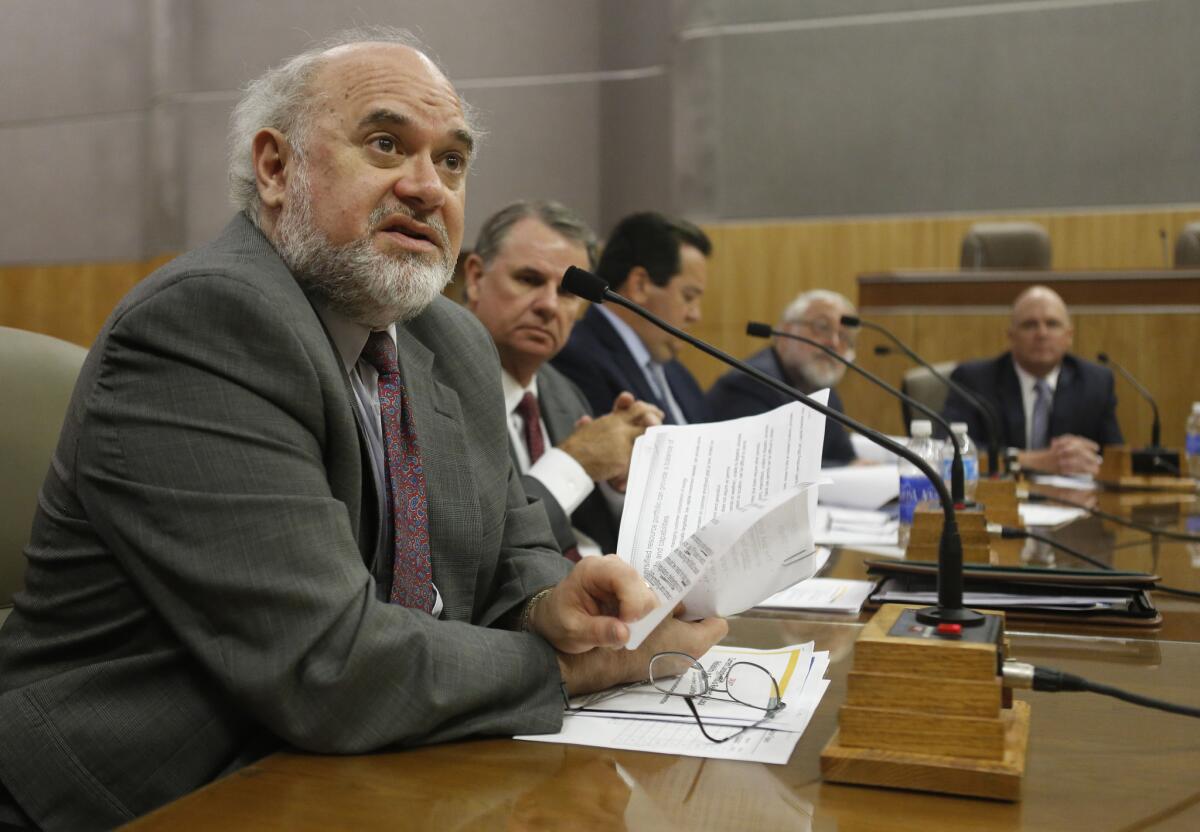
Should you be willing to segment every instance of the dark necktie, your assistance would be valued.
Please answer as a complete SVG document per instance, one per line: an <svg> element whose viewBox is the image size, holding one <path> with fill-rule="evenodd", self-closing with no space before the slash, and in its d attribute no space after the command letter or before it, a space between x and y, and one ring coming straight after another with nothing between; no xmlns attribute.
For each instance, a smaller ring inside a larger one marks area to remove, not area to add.
<svg viewBox="0 0 1200 832"><path fill-rule="evenodd" d="M387 332L372 332L362 355L379 372L378 389L387 473L386 479L394 533L394 558L391 602L431 612L434 604L425 478L409 399L400 377L395 345Z"/></svg>
<svg viewBox="0 0 1200 832"><path fill-rule="evenodd" d="M530 392L526 392L518 403L516 410L523 420L523 436L530 459L530 464L535 464L545 451L545 440L540 423L540 411L536 397Z"/></svg>
<svg viewBox="0 0 1200 832"><path fill-rule="evenodd" d="M523 421L523 428L522 433L530 459L531 466L545 453L545 438L541 428L540 417L540 409L536 398L532 392L526 392L517 404L516 411ZM581 557L577 545L570 545L564 549L563 554L567 559L573 562L578 562Z"/></svg>
<svg viewBox="0 0 1200 832"><path fill-rule="evenodd" d="M1048 383L1043 379L1038 379L1035 385L1035 399L1031 414L1030 449L1038 449L1045 448L1049 441L1049 419L1052 395Z"/></svg>

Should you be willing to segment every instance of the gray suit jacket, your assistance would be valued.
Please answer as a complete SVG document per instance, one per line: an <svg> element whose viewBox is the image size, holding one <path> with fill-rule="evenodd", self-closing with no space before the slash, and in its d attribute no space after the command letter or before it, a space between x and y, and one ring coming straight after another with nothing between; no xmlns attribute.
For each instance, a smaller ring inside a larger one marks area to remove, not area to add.
<svg viewBox="0 0 1200 832"><path fill-rule="evenodd" d="M529 504L510 463L496 350L475 317L444 300L398 330L400 363L411 397L427 483L434 579L445 604L442 618L377 601L364 553L374 550L375 493L366 479L346 375L314 311L269 242L240 215L215 242L177 259L144 281L120 303L100 334L81 373L35 516L25 589L0 634L0 777L29 815L50 829L111 827L185 793L284 743L317 752L350 753L478 735L555 731L561 721L560 679L553 650L539 637L510 630L525 600L566 573L541 508Z"/></svg>
<svg viewBox="0 0 1200 832"><path fill-rule="evenodd" d="M539 498L546 512L559 547L564 550L576 544L574 529L579 529L598 543L604 553L616 552L619 523L597 486L569 517L557 501L540 481L530 475L523 475L521 479L527 493ZM545 364L537 372L539 406L548 431L550 445L555 446L570 436L579 417L593 415L592 410L579 388L553 366ZM516 465L515 452L512 459Z"/></svg>

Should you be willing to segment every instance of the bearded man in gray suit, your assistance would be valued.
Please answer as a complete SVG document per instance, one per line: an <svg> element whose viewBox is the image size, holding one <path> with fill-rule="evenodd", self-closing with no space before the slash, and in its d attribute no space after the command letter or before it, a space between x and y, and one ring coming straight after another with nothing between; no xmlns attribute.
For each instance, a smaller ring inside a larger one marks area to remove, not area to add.
<svg viewBox="0 0 1200 832"><path fill-rule="evenodd" d="M501 380L509 422L510 447L527 493L541 499L562 552L569 558L616 551L623 486L629 467L634 440L649 426L662 423L662 410L651 404L637 401L627 392L617 397L612 411L594 419L590 404L576 385L547 363L565 345L584 302L562 288L562 278L568 267L594 269L598 245L591 229L564 206L554 201L521 201L506 206L483 222L474 251L466 258L463 269L466 305L482 322L497 346L502 370Z"/></svg>
<svg viewBox="0 0 1200 832"><path fill-rule="evenodd" d="M462 102L443 74L400 33L373 30L300 55L251 84L234 114L230 169L240 213L216 241L181 257L141 283L119 304L95 342L81 374L40 499L29 547L26 583L0 636L0 824L64 829L111 828L284 745L325 753L351 753L479 735L555 731L561 720L562 690L583 691L644 677L649 654L668 648L699 654L725 634L724 621L666 622L640 651L612 651L655 600L633 570L614 558L589 558L572 568L559 556L541 507L528 501L509 459L495 349L473 316L440 297L461 243L466 177L475 137Z"/></svg>

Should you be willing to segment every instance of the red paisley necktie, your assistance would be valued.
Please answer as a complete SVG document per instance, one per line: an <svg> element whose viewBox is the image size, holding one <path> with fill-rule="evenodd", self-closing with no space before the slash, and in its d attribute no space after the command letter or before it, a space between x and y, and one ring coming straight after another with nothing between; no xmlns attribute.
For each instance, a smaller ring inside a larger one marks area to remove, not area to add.
<svg viewBox="0 0 1200 832"><path fill-rule="evenodd" d="M425 477L416 435L411 405L400 377L395 345L387 332L377 331L371 333L362 356L379 371L378 391L384 440L387 475L386 481L394 532L394 554L393 581L390 602L431 612L434 604Z"/></svg>

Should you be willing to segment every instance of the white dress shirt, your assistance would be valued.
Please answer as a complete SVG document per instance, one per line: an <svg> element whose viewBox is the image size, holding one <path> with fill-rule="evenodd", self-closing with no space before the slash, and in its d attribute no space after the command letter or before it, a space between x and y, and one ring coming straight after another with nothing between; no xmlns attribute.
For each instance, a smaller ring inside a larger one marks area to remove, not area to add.
<svg viewBox="0 0 1200 832"><path fill-rule="evenodd" d="M506 371L502 370L502 383L510 437L521 473L536 478L550 492L568 518L591 492L595 485L581 464L564 451L552 446L544 418L539 419L541 430L547 446L543 454L532 466L524 435L524 421L517 408L526 391L538 398L536 374L528 387L523 387ZM602 554L599 545L581 531L572 527L581 556ZM539 397L539 413L542 407Z"/></svg>

